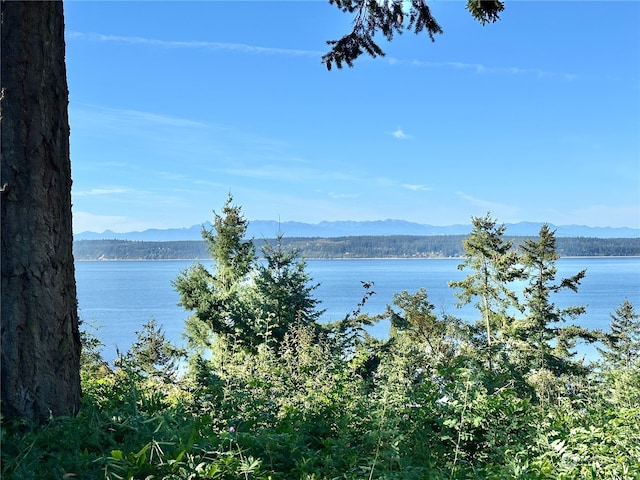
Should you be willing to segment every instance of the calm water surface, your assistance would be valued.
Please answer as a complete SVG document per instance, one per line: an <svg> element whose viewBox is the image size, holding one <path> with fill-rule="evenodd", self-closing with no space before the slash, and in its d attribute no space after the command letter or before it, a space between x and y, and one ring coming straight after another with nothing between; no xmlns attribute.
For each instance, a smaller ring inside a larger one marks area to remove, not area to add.
<svg viewBox="0 0 640 480"><path fill-rule="evenodd" d="M117 350L126 351L145 322L154 317L163 327L167 338L178 345L182 343L183 322L190 314L178 306L179 298L171 283L179 273L194 262L188 261L99 261L75 263L80 316L85 324L97 327L96 334L104 344L103 354L106 360L114 360ZM374 282L372 289L376 294L367 301L363 311L373 314L384 312L387 304L392 304L393 294L405 290L413 292L425 286L431 301L439 311L455 315L465 320L474 321L478 316L473 306L455 307L456 299L453 290L448 287L448 282L464 278L469 272L457 270L460 259L421 259L417 260L311 260L307 262L307 270L319 287L315 290L315 297L322 301L321 306L325 311L322 321L338 320L355 309L365 292L360 282ZM590 328L608 329L611 313L627 298L640 310L640 257L626 258L563 258L558 261L558 278L570 276L585 268L588 272L577 293L563 292L552 300L560 306L587 305L587 313L576 322ZM372 328L371 333L379 337L385 337L389 325L381 323Z"/></svg>

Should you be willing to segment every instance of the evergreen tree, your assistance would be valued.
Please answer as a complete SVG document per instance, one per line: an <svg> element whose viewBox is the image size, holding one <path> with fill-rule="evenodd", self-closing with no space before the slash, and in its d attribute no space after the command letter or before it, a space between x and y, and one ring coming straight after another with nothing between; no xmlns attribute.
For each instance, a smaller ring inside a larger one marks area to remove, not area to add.
<svg viewBox="0 0 640 480"><path fill-rule="evenodd" d="M455 293L459 300L458 306L470 303L473 299L477 299L476 305L481 315L481 323L485 331L484 338L488 368L493 369L493 358L498 352L496 344L504 343L511 333L513 321L513 309L520 309L516 293L509 288L509 283L522 277L522 273L518 266L518 259L516 251L512 249L513 242L504 240L505 225L499 225L488 213L483 217L472 217L473 228L468 238L464 240L465 260L457 268L461 270L468 268L473 271L465 279L448 283L450 287L461 289Z"/></svg>
<svg viewBox="0 0 640 480"><path fill-rule="evenodd" d="M246 280L256 262L253 242L244 239L249 222L243 217L240 207L233 204L233 198L230 193L220 215L214 212L215 217L212 231L203 228L202 234L214 262L214 273L210 272L199 262L180 273L173 284L180 295L180 303L185 309L195 312L186 322L186 332L190 346L200 349L210 349L217 335L235 339L242 344L254 344L256 340L246 299Z"/></svg>
<svg viewBox="0 0 640 480"><path fill-rule="evenodd" d="M306 262L298 257L298 250L287 250L283 247L281 234L279 234L274 245L267 243L261 249L265 262L258 265L253 279L255 292L256 321L257 335L262 335L266 344L280 346L287 332L296 324L308 325L314 323L324 311L316 309L320 301L312 297L312 293L319 285L310 285L311 278L306 271Z"/></svg>
<svg viewBox="0 0 640 480"><path fill-rule="evenodd" d="M249 222L243 217L240 207L232 204L232 198L230 194L221 215L216 215L212 231L203 230L203 235L215 265L215 273L209 272L205 267L198 263L180 274L174 284L181 296L181 304L187 309L195 312L187 321L186 328L190 346L202 349L210 349L217 337L252 351L265 342L277 349L294 324L312 325L323 312L316 309L319 302L311 295L318 285L309 285L311 279L305 270L307 264L298 258L298 251L284 249L281 234L274 245L267 243L262 247L264 262L257 262L253 242L244 239Z"/></svg>
<svg viewBox="0 0 640 480"><path fill-rule="evenodd" d="M207 250L216 264L216 279L222 289L229 290L248 273L254 267L255 257L254 241L245 239L249 222L242 216L241 207L233 204L233 198L230 193L220 215L214 211L214 224L212 230L202 229L202 235L207 245Z"/></svg>
<svg viewBox="0 0 640 480"><path fill-rule="evenodd" d="M527 239L519 247L521 254L520 258L528 282L523 291L526 317L517 323L517 346L513 356L517 354L520 358L514 359L527 374L549 370L554 377L566 373L576 373L581 370L580 365L572 360L576 353L572 350L578 340L594 341L596 337L588 329L571 325L562 325L565 321L574 319L586 312L584 306L574 306L560 308L552 302L551 296L567 288L575 292L586 273L585 269L555 284L557 271L556 262L561 256L557 254L555 233L545 224L540 229L538 239Z"/></svg>
<svg viewBox="0 0 640 480"><path fill-rule="evenodd" d="M142 330L136 333L137 340L132 346L130 350L124 357L124 361L134 368L142 374L149 377L156 377L166 381L174 381L178 372L178 361L185 355L181 351L170 342L166 340L165 334L161 326L158 325L156 319L152 318L143 325Z"/></svg>
<svg viewBox="0 0 640 480"><path fill-rule="evenodd" d="M624 300L620 307L616 309L614 314L611 314L610 331L603 336L602 341L604 348L597 348L609 366L614 368L629 369L639 366L640 352L640 314L636 312L633 304L627 300Z"/></svg>

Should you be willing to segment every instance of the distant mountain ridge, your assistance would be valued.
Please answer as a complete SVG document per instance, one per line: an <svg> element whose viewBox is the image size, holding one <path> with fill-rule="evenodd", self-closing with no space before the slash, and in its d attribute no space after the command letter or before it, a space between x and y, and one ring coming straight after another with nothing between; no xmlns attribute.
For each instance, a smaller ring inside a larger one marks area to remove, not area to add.
<svg viewBox="0 0 640 480"><path fill-rule="evenodd" d="M434 226L399 220L359 221L325 221L315 224L296 222L285 222L257 220L248 222L247 238L273 238L280 232L286 237L315 237L328 238L358 236L417 235L421 236L438 235L465 235L471 232L471 225ZM108 230L101 233L91 232L82 232L74 235L74 240L98 240L167 241L201 240L201 225L194 225L188 228L152 229L139 232L118 233ZM577 225L554 226L550 224L551 229L556 230L556 237L630 238L640 238L640 229L621 227L593 227ZM506 236L536 236L543 224L538 222L522 222L506 225ZM207 221L204 226L209 229L212 225Z"/></svg>

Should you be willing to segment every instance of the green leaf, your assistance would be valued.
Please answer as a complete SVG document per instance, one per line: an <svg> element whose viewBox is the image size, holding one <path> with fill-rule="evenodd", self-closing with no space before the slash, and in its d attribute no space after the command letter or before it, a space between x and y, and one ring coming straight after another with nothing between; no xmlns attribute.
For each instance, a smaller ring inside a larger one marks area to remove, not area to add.
<svg viewBox="0 0 640 480"><path fill-rule="evenodd" d="M111 453L112 458L116 459L117 460L123 460L124 458L124 456L122 450L112 450Z"/></svg>

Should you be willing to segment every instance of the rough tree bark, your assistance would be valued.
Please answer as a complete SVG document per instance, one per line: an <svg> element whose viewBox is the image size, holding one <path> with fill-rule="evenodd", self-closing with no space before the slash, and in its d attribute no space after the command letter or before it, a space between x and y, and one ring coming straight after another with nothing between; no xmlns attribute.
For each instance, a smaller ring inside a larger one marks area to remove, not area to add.
<svg viewBox="0 0 640 480"><path fill-rule="evenodd" d="M79 363L80 343L72 245L71 198L71 173L69 147L68 94L66 75L63 2L3 1L0 5L1 36L0 67L2 89L0 107L1 201L1 378L2 412L5 419L27 418L45 421L49 416L75 414L79 408L80 396Z"/></svg>

